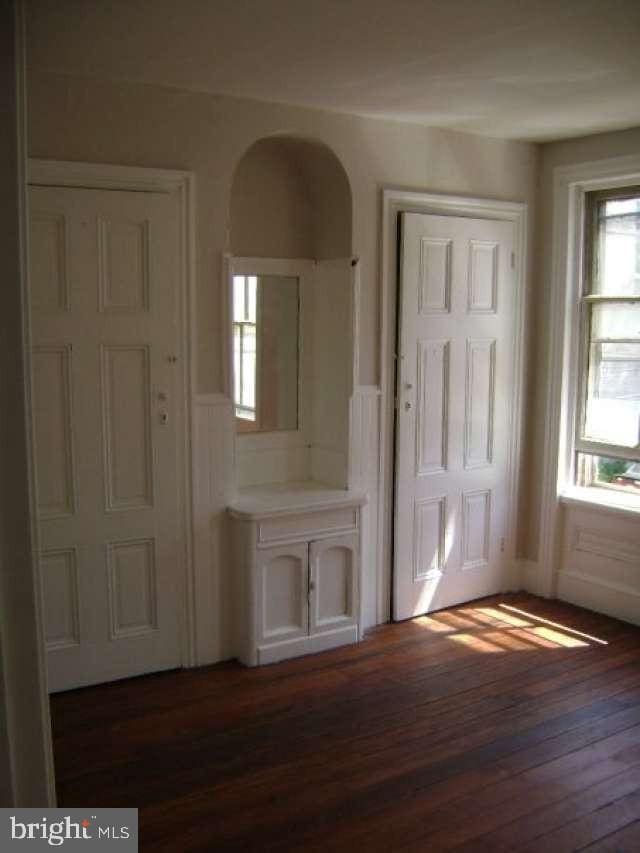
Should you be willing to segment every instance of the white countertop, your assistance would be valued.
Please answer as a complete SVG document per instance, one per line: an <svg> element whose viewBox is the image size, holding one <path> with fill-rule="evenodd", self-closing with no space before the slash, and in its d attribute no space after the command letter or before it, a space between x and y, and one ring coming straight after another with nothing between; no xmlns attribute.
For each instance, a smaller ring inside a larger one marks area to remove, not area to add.
<svg viewBox="0 0 640 853"><path fill-rule="evenodd" d="M279 483L248 487L238 490L236 497L229 506L230 513L235 517L256 518L337 508L363 506L366 502L366 496L363 492L340 489L314 481L305 481L301 482Z"/></svg>

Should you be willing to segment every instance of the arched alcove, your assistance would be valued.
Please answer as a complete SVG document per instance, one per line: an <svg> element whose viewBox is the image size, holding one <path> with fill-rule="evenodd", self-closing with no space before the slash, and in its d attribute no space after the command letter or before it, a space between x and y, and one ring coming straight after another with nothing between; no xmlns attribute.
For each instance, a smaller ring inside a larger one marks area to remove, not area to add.
<svg viewBox="0 0 640 853"><path fill-rule="evenodd" d="M233 399L235 438L235 501L230 507L234 544L234 575L239 578L237 653L243 662L253 665L357 641L359 636L360 542L360 509L365 497L351 490L351 404L355 375L357 262L353 257L351 192L346 173L332 150L317 141L276 135L255 142L237 164L231 191L227 294L229 387Z"/></svg>
<svg viewBox="0 0 640 853"><path fill-rule="evenodd" d="M327 146L317 141L289 136L272 136L258 140L244 153L235 170L230 199L230 252L237 256L322 259L345 258L352 254L352 202L348 178L338 158Z"/></svg>

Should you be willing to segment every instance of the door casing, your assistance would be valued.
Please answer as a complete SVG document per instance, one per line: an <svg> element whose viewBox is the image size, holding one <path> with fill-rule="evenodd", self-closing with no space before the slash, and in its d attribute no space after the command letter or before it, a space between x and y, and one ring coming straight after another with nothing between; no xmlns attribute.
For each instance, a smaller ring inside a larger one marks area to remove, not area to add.
<svg viewBox="0 0 640 853"><path fill-rule="evenodd" d="M182 561L184 597L181 618L181 658L183 667L197 666L196 583L193 558L192 485L192 403L194 391L195 365L195 178L191 172L35 159L29 159L28 164L27 185L74 188L117 190L176 194L180 221L178 277L176 284L179 295L179 334L181 342L182 385L184 392L176 407L179 422L177 430L179 447L178 464L179 501L185 547ZM38 565L39 588L42 589L41 573Z"/></svg>
<svg viewBox="0 0 640 853"><path fill-rule="evenodd" d="M522 435L522 418L525 366L524 361L525 345L527 246L527 205L523 203L461 196L435 194L389 188L382 191L381 276L381 340L380 363L381 399L380 437L380 473L378 517L380 521L378 529L376 578L377 594L377 622L382 623L390 620L393 561L393 530L395 470L395 393L398 293L398 221L400 213L407 212L492 219L513 222L515 226L515 293L513 317L514 327L514 390L511 408L509 508L508 529L505 538L505 551L513 560L515 581L517 513Z"/></svg>

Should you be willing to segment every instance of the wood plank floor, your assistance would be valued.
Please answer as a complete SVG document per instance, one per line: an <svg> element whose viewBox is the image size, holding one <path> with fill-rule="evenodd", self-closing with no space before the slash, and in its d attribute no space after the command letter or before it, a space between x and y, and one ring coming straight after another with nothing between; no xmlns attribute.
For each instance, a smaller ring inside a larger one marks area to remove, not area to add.
<svg viewBox="0 0 640 853"><path fill-rule="evenodd" d="M535 851L640 851L640 628L559 603L524 595L507 595L479 601L401 624L379 627L356 646L251 671L235 664L155 675L54 696L52 708L59 799L62 806L138 806L142 851L394 850Z"/></svg>

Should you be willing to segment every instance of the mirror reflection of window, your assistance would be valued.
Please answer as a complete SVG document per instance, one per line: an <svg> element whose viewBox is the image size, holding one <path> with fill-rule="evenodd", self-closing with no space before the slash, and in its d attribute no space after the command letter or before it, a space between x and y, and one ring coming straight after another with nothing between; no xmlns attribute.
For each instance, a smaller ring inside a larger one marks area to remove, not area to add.
<svg viewBox="0 0 640 853"><path fill-rule="evenodd" d="M257 277L234 275L233 280L233 337L234 359L234 400L236 417L245 421L256 422L256 348L257 326Z"/></svg>
<svg viewBox="0 0 640 853"><path fill-rule="evenodd" d="M289 431L298 429L299 335L299 279L294 276L270 275L241 275L233 274L233 347L234 405L237 432L259 432Z"/></svg>

